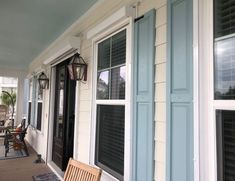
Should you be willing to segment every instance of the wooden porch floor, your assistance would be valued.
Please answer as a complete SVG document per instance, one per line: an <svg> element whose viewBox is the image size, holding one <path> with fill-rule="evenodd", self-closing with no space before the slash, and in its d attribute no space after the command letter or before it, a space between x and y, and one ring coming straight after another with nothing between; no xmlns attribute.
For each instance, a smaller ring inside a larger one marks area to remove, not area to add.
<svg viewBox="0 0 235 181"><path fill-rule="evenodd" d="M33 181L32 176L50 172L52 172L48 166L47 166L43 163L39 163L37 164L33 163L36 158L36 152L30 147L28 147L29 153L30 156L21 158L4 160L0 160L0 181Z"/></svg>

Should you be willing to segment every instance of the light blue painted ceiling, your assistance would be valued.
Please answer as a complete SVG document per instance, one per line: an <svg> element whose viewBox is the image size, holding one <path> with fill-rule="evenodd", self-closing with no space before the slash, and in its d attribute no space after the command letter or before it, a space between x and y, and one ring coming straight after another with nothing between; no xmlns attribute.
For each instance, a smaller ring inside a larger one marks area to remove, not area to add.
<svg viewBox="0 0 235 181"><path fill-rule="evenodd" d="M57 38L71 25L91 7L97 0L0 0L0 68L27 69L29 64L35 58L53 42Z"/></svg>

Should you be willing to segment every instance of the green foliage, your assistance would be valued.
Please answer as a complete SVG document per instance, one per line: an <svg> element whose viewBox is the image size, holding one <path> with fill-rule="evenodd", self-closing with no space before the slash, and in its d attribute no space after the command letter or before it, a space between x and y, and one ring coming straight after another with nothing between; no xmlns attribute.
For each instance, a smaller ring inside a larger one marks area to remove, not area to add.
<svg viewBox="0 0 235 181"><path fill-rule="evenodd" d="M8 106L9 107L12 103L11 104L11 99L9 95L5 93L2 93L0 97L2 101L2 103ZM12 93L8 93L12 96L14 105L15 105L16 101L16 93L14 92L10 92Z"/></svg>

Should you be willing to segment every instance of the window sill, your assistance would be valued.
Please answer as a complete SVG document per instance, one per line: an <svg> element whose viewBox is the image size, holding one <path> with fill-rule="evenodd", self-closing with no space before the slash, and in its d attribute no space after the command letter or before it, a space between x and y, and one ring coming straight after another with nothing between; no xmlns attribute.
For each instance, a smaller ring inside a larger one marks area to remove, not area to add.
<svg viewBox="0 0 235 181"><path fill-rule="evenodd" d="M118 179L106 172L107 171L102 170L102 177L101 175L102 181L120 181Z"/></svg>
<svg viewBox="0 0 235 181"><path fill-rule="evenodd" d="M31 130L37 133L38 134L43 135L43 132L42 131L37 129L31 125L30 126L30 130Z"/></svg>

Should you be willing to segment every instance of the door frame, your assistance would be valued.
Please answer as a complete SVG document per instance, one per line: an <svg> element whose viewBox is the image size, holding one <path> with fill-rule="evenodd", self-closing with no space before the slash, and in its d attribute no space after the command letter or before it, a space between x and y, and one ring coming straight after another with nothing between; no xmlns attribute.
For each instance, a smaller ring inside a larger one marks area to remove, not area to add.
<svg viewBox="0 0 235 181"><path fill-rule="evenodd" d="M62 62L58 61L58 62L50 66L51 71L50 72L50 81L49 100L48 98L49 104L48 124L47 144L47 156L46 154L47 162L46 160L47 165L60 177L61 180L63 178L64 172L60 170L60 169L52 160L53 141L54 117L55 95L54 97L55 90L56 78L56 65L57 65ZM74 134L73 157L75 159L77 159L77 150L78 144L77 140L78 134L78 116L75 111L74 130ZM79 86L80 85L77 81L75 91L76 98L75 103L75 110L78 108L79 96L79 91L80 93ZM69 57L73 56L74 53L69 56Z"/></svg>
<svg viewBox="0 0 235 181"><path fill-rule="evenodd" d="M67 165L66 164L67 161L69 161L69 158L67 154L69 148L68 142L69 144L69 138L67 137L69 133L69 127L70 123L69 112L71 108L71 101L74 106L72 109L74 109L74 116L75 114L75 99L73 103L73 101L70 97L70 93L76 93L75 87L76 81L75 83L72 79L71 81L69 75L67 68L67 64L68 65L70 60L68 59L67 59L56 65L56 76L55 89L54 98L55 96L54 105L54 117L53 124L53 145L56 143L57 137L55 137L55 135L56 123L57 125L60 118L59 119L59 114L60 106L59 108L60 102L60 81L60 72L62 71L64 74L64 83L63 96L63 100L62 104L63 108L62 113L63 111L62 118L63 122L61 126L62 126L62 137L58 139L60 144L60 141L62 145L61 162L58 162L54 159L60 166L62 170L65 170ZM54 151L53 146L52 146L52 161L53 159L53 155L57 153L59 154L60 153ZM73 128L75 119L74 117L73 124ZM70 146L74 146L73 144ZM74 133L73 136L74 138Z"/></svg>

